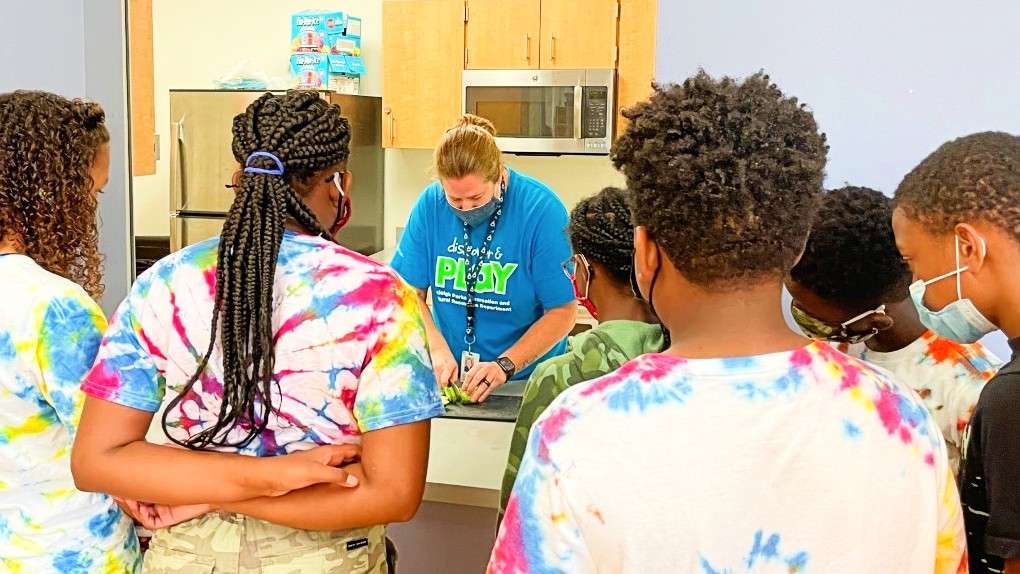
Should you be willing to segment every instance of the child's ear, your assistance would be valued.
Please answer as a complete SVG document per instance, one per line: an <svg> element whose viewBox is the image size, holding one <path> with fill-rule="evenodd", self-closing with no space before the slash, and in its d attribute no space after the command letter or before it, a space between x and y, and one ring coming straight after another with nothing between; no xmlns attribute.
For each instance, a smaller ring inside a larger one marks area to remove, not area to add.
<svg viewBox="0 0 1020 574"><path fill-rule="evenodd" d="M968 223L960 223L953 228L959 243L959 249L960 267L967 266L969 272L975 274L979 273L984 265L987 254L987 241L977 229L972 225Z"/></svg>

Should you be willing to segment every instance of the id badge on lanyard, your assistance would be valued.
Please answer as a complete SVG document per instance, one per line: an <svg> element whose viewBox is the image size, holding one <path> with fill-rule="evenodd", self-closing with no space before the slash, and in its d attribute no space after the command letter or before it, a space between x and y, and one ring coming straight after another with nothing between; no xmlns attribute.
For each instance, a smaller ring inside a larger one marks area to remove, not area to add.
<svg viewBox="0 0 1020 574"><path fill-rule="evenodd" d="M480 354L472 352L468 350L464 350L461 354L460 367L460 376L459 380L462 382L466 380L467 373L476 365L481 361Z"/></svg>
<svg viewBox="0 0 1020 574"><path fill-rule="evenodd" d="M479 275L483 264L489 254L497 223L501 217L506 191L506 183L504 179L501 183L501 191L500 196L497 200L497 209L489 221L485 238L479 249L477 258L469 264L465 278L467 286L466 317L466 325L464 341L467 348L462 354L460 363L461 381L469 370L480 361L480 355L471 351L476 339L476 311L475 292ZM472 257L472 252L470 236L470 227L465 223L463 227L465 246L465 252L468 258Z"/></svg>

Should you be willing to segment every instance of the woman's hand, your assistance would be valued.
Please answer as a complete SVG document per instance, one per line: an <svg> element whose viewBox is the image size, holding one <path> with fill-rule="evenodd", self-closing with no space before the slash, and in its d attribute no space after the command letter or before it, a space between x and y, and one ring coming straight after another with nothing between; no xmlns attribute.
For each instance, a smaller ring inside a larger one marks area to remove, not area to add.
<svg viewBox="0 0 1020 574"><path fill-rule="evenodd" d="M353 488L359 484L358 478L339 467L359 459L361 449L358 445L344 444L322 446L288 455L258 459L263 463L261 476L266 486L266 496L280 496L316 484L334 484Z"/></svg>
<svg viewBox="0 0 1020 574"><path fill-rule="evenodd" d="M451 384L456 383L459 376L459 365L452 353L445 344L440 348L433 347L430 353L433 365L434 374L441 389Z"/></svg>
<svg viewBox="0 0 1020 574"><path fill-rule="evenodd" d="M467 374L462 384L462 390L469 395L474 402L483 402L487 399L494 389L507 382L506 375L502 368L496 362L482 362L475 365Z"/></svg>

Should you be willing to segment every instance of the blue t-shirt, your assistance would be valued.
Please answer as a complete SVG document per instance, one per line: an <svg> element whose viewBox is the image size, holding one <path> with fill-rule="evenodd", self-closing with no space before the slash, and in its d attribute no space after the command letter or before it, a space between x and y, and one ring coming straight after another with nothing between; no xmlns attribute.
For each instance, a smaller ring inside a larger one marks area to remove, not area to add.
<svg viewBox="0 0 1020 574"><path fill-rule="evenodd" d="M493 361L514 345L547 310L574 302L573 286L563 267L572 253L566 233L568 214L562 202L548 187L537 180L508 169L509 177L502 213L490 246L492 257L483 262L476 286L476 341L472 348L485 361ZM465 349L466 307L467 290L465 277L468 265L475 260L486 235L487 223L475 226L470 234L474 257L465 255L463 224L451 209L440 184L436 181L424 191L413 209L392 263L393 268L410 284L419 289L432 289L433 318L457 361ZM526 379L535 366L547 358L565 353L565 338L549 352L515 375L514 380Z"/></svg>

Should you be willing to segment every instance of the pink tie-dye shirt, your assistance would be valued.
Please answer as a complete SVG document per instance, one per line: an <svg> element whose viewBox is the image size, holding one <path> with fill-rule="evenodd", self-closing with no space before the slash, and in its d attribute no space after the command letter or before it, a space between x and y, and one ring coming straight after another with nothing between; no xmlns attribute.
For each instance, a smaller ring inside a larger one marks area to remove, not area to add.
<svg viewBox="0 0 1020 574"><path fill-rule="evenodd" d="M857 573L954 574L967 571L966 543L958 495L939 428L915 394L862 362L819 342L794 351L753 357L710 360L685 360L662 354L647 355L630 362L614 374L572 387L558 397L534 427L489 566L489 573L671 573L726 574Z"/></svg>
<svg viewBox="0 0 1020 574"><path fill-rule="evenodd" d="M388 268L316 236L286 232L280 249L274 284L275 380L271 412L266 430L239 452L263 456L279 455L326 444L359 442L362 433L440 416L443 410L431 366L417 295ZM117 312L103 340L96 364L82 387L88 395L152 413L183 389L208 347L214 298L218 238L188 247L164 259L140 277ZM181 442L214 424L223 396L221 343L218 338L209 366L200 379L168 415L169 433ZM243 438L244 430L236 427L228 437L232 441Z"/></svg>

